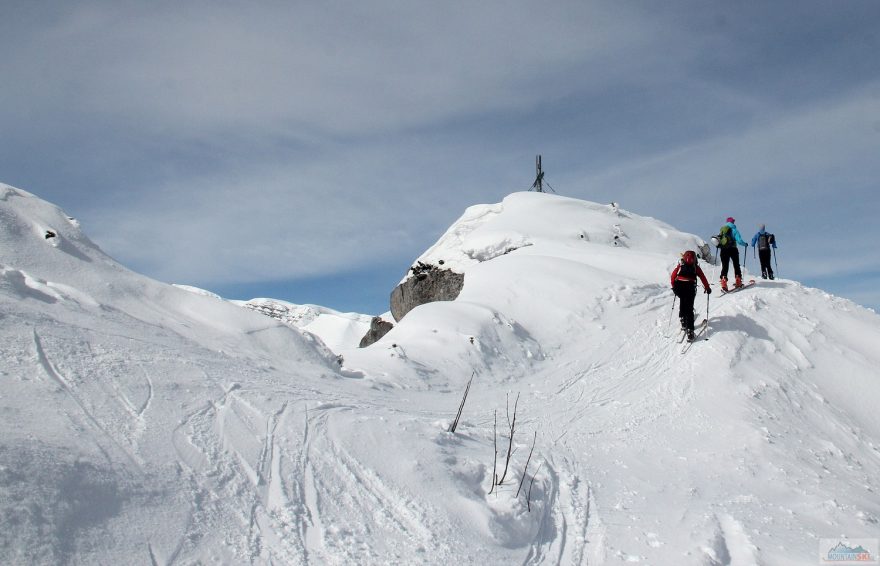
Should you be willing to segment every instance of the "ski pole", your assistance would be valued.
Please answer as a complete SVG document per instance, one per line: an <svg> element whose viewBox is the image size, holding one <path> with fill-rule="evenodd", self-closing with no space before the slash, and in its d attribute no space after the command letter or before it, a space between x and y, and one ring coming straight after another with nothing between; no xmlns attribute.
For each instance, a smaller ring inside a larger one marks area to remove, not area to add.
<svg viewBox="0 0 880 566"><path fill-rule="evenodd" d="M707 299L707 308L706 323L708 326L709 316L709 304L710 294L708 293L706 293Z"/></svg>
<svg viewBox="0 0 880 566"><path fill-rule="evenodd" d="M713 264L712 279L714 282L715 278L715 275L718 257L720 253L720 248L716 246L716 254L714 258L713 259Z"/></svg>
<svg viewBox="0 0 880 566"><path fill-rule="evenodd" d="M772 248L773 252L774 264L776 268L776 273L775 277L778 277L778 264L776 258L776 247Z"/></svg>
<svg viewBox="0 0 880 566"><path fill-rule="evenodd" d="M672 304L672 308L670 312L669 319L667 325L666 332L668 335L668 330L671 323L672 316L674 312L675 303L678 295L674 295L673 303Z"/></svg>

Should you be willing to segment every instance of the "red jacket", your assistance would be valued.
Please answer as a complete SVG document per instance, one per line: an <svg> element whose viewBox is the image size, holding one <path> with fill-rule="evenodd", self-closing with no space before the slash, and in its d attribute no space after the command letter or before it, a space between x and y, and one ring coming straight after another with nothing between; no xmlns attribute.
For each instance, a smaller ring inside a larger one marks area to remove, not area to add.
<svg viewBox="0 0 880 566"><path fill-rule="evenodd" d="M696 282L695 277L689 276L679 276L679 272L681 265L677 265L671 274L671 286L674 286L676 281L688 281L695 284ZM709 289L709 284L704 274L698 264L696 267L696 274L700 279L705 289Z"/></svg>

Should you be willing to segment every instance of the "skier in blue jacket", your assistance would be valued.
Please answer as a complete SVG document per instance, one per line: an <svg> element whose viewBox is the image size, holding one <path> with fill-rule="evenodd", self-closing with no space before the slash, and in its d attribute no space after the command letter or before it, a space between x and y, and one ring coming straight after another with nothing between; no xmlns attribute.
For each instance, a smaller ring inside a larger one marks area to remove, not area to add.
<svg viewBox="0 0 880 566"><path fill-rule="evenodd" d="M738 245L746 247L748 245L743 240L738 230L735 225L735 219L728 216L726 224L722 226L719 236L718 235L719 243L720 257L722 265L721 276L721 287L724 292L728 291L728 281L727 277L729 262L732 260L734 268L735 278L734 287L738 288L743 286L741 269L739 260Z"/></svg>
<svg viewBox="0 0 880 566"><path fill-rule="evenodd" d="M765 225L761 224L758 231L752 239L751 244L753 248L757 248L757 252L760 260L762 274L762 278L773 280L774 274L771 265L771 247L776 250L777 246L774 234L767 233L765 229Z"/></svg>

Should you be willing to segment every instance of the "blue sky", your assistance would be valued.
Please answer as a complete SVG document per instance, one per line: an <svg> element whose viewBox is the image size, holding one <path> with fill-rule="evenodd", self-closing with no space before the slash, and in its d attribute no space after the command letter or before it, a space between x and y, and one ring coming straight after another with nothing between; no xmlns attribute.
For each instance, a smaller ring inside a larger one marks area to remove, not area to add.
<svg viewBox="0 0 880 566"><path fill-rule="evenodd" d="M760 2L230 2L0 2L0 180L54 202L79 219L90 237L126 266L163 281L200 286L230 298L270 297L368 313L386 311L389 293L411 264L469 205L494 202L531 184L535 154L542 153L547 178L560 194L600 202L618 201L624 209L663 220L708 239L730 215L749 239L760 222L779 237L779 274L880 309L880 253L875 243L880 200L880 6L876 0Z"/></svg>

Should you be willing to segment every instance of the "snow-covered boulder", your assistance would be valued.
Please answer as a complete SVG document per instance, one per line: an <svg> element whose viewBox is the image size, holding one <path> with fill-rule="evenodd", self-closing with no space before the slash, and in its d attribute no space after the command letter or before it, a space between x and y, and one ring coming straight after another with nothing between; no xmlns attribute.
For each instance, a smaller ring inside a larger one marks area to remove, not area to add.
<svg viewBox="0 0 880 566"><path fill-rule="evenodd" d="M367 347L380 339L393 328L393 324L380 318L382 317L377 316L372 318L368 332L364 336L357 347L361 348Z"/></svg>
<svg viewBox="0 0 880 566"><path fill-rule="evenodd" d="M417 306L436 301L451 301L456 299L460 293L464 283L464 275L435 265L418 262L411 270L412 275L406 278L392 291L390 299L390 310L395 321L399 321L410 311Z"/></svg>

